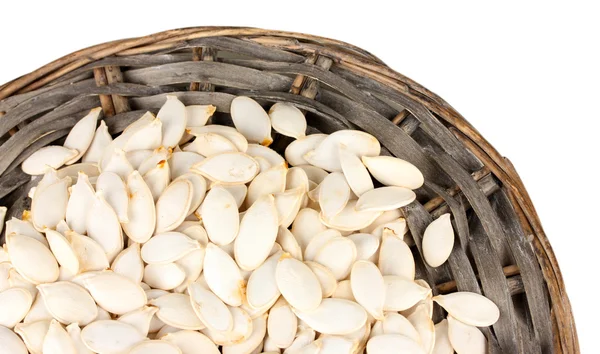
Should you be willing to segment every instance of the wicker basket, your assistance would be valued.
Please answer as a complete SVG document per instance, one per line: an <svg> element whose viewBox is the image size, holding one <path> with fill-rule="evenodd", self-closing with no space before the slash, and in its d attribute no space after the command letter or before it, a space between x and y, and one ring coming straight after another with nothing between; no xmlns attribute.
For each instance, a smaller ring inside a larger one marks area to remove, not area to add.
<svg viewBox="0 0 600 354"><path fill-rule="evenodd" d="M571 308L556 259L527 193L511 163L500 155L467 121L442 99L418 84L391 69L366 51L339 41L302 34L248 28L201 27L167 31L144 37L109 42L75 52L0 87L0 205L10 206L7 217L21 215L29 206L30 177L21 171L18 165L36 149L64 138L72 126L89 109L101 105L111 133L117 133L147 110L156 111L164 101L166 93L175 93L184 104L215 104L218 108L214 120L227 125L230 102L235 95L247 95L266 105L279 101L291 102L306 112L310 130L328 133L343 128L362 129L376 136L384 147L383 152L408 160L419 167L426 177L426 185L418 191L418 200L404 209L415 246L418 277L426 279L437 293L447 293L457 289L485 294L499 306L502 318L491 328L485 330L491 353L579 353L579 348ZM424 264L419 254L424 227L434 218L447 210L453 214L458 241L448 262L434 270ZM290 141L279 136L273 146L281 151Z"/></svg>

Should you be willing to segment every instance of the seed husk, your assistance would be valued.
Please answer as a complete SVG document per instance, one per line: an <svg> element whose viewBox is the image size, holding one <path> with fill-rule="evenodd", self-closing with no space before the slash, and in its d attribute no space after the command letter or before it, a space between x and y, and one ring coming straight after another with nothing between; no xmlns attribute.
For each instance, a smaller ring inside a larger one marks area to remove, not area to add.
<svg viewBox="0 0 600 354"><path fill-rule="evenodd" d="M454 318L450 314L447 318L448 322L448 338L454 349L458 354L481 354L486 353L487 345L487 340L483 334L477 327L466 324Z"/></svg>
<svg viewBox="0 0 600 354"><path fill-rule="evenodd" d="M470 292L457 292L445 295L440 295L433 297L434 301L445 309L451 316L460 321L471 326L484 327L493 325L499 319L500 313L497 305L487 298L479 294Z"/></svg>
<svg viewBox="0 0 600 354"><path fill-rule="evenodd" d="M196 164L204 160L204 157L194 152L184 151L179 152L174 152L169 158L170 175L173 180L189 172L191 167Z"/></svg>
<svg viewBox="0 0 600 354"><path fill-rule="evenodd" d="M185 279L185 271L182 267L175 263L167 263L165 264L148 264L144 269L144 274L143 281L151 287L156 289L171 290L180 285Z"/></svg>
<svg viewBox="0 0 600 354"><path fill-rule="evenodd" d="M9 257L13 265L20 275L33 284L48 283L54 282L58 279L59 273L58 263L49 249L40 242L30 237L14 234L8 234L6 237L6 243Z"/></svg>
<svg viewBox="0 0 600 354"><path fill-rule="evenodd" d="M55 257L60 266L65 268L72 274L77 274L79 271L79 261L77 255L70 244L67 238L59 232L54 230L46 229L45 232L47 240L49 244L50 249Z"/></svg>
<svg viewBox="0 0 600 354"><path fill-rule="evenodd" d="M268 338L279 348L288 348L293 342L297 332L297 318L286 301L282 297L273 307L270 311L267 321L267 326Z"/></svg>
<svg viewBox="0 0 600 354"><path fill-rule="evenodd" d="M20 335L22 339L30 353L37 354L42 354L42 351L44 338L48 330L50 324L50 320L44 320L30 323L21 323L17 324L14 328L14 332ZM5 344L3 341L3 345Z"/></svg>
<svg viewBox="0 0 600 354"><path fill-rule="evenodd" d="M357 340L354 340L341 336L324 335L319 337L317 341L321 347L319 353L328 354L340 353L341 354L351 354L355 352L359 344Z"/></svg>
<svg viewBox="0 0 600 354"><path fill-rule="evenodd" d="M243 342L249 338L253 331L253 319L242 307L228 307L233 319L233 327L231 331L225 332L214 331L209 328L202 329L201 332L211 339L215 344L222 345L231 345ZM256 314L255 319L261 316L264 314Z"/></svg>
<svg viewBox="0 0 600 354"><path fill-rule="evenodd" d="M339 155L339 145L344 144L349 151L359 156L378 156L380 153L380 143L376 138L369 134L364 132L353 130L340 130L331 134L326 138L313 150L305 154L304 157L310 164L332 172L337 171L342 171Z"/></svg>
<svg viewBox="0 0 600 354"><path fill-rule="evenodd" d="M307 124L303 113L292 104L278 102L271 107L268 114L271 120L271 123L274 130L283 135L297 139L305 136Z"/></svg>
<svg viewBox="0 0 600 354"><path fill-rule="evenodd" d="M412 281L415 276L415 264L413 256L409 246L401 239L392 233L389 229L385 229L383 233L379 255L378 265L383 275L393 275L402 277Z"/></svg>
<svg viewBox="0 0 600 354"><path fill-rule="evenodd" d="M373 177L383 184L389 186L394 186L405 187L411 189L416 189L421 187L424 182L424 178L421 172L412 164L404 160L395 157L387 156L363 156L362 161Z"/></svg>
<svg viewBox="0 0 600 354"><path fill-rule="evenodd" d="M162 122L162 146L168 147L172 147L177 145L184 133L187 123L187 112L185 106L178 100L176 96L171 95L167 95L167 99L165 103L161 108L157 114L157 118Z"/></svg>
<svg viewBox="0 0 600 354"><path fill-rule="evenodd" d="M421 339L420 343L423 350L427 353L431 352L435 344L435 329L434 324L430 316L429 308L423 304L419 304L413 312L413 313L407 316L407 318L417 331Z"/></svg>
<svg viewBox="0 0 600 354"><path fill-rule="evenodd" d="M76 351L75 346L69 335L59 322L53 319L50 323L47 334L45 336L43 341L42 348L43 353L54 354L77 354Z"/></svg>
<svg viewBox="0 0 600 354"><path fill-rule="evenodd" d="M117 215L121 223L126 223L129 221L128 216L128 207L129 199L127 190L124 181L115 173L105 171L99 175L95 186L97 191L102 191L103 195L107 202L113 209Z"/></svg>
<svg viewBox="0 0 600 354"><path fill-rule="evenodd" d="M350 198L350 188L343 174L338 172L332 173L323 180L319 186L318 200L323 218L330 219L339 214L347 205Z"/></svg>
<svg viewBox="0 0 600 354"><path fill-rule="evenodd" d="M176 332L167 334L160 339L173 343L180 349L182 354L193 354L197 353L214 354L218 354L220 353L216 345L207 337L203 334L196 331L186 330Z"/></svg>
<svg viewBox="0 0 600 354"><path fill-rule="evenodd" d="M341 212L329 219L325 218L323 214L320 214L320 221L327 226L343 231L352 231L359 230L368 226L378 217L381 215L382 211L357 211L355 207L357 202L356 200L350 200Z"/></svg>
<svg viewBox="0 0 600 354"><path fill-rule="evenodd" d="M121 315L132 311L141 307L146 304L147 300L145 292L138 284L134 283L128 278L110 271L106 271L83 280L84 286L90 293L98 305L110 313Z"/></svg>
<svg viewBox="0 0 600 354"><path fill-rule="evenodd" d="M108 131L108 128L104 120L100 120L100 124L96 130L94 134L93 138L87 150L82 158L82 162L87 163L97 163L100 161L105 150L112 142L113 140L111 136Z"/></svg>
<svg viewBox="0 0 600 354"><path fill-rule="evenodd" d="M37 231L33 225L28 221L24 221L13 217L5 223L5 235L13 234L18 234L23 236L27 236L35 239L40 242L46 246L49 246L46 237L41 233ZM0 252L4 253L7 251L3 249Z"/></svg>
<svg viewBox="0 0 600 354"><path fill-rule="evenodd" d="M133 326L124 322L113 320L100 320L92 323L84 328L81 333L82 340L87 347L94 352L107 353L117 353L126 351L146 338Z"/></svg>
<svg viewBox="0 0 600 354"><path fill-rule="evenodd" d="M383 309L386 296L386 289L383 277L377 267L372 262L364 261L357 261L352 267L350 278L351 286L354 297L359 304L372 316L377 320L383 320L384 316Z"/></svg>
<svg viewBox="0 0 600 354"><path fill-rule="evenodd" d="M227 306L213 293L208 289L199 283L192 283L188 288L188 292L190 296L191 306L196 314L206 327L218 332L230 332L233 328L233 317Z"/></svg>
<svg viewBox="0 0 600 354"><path fill-rule="evenodd" d="M232 195L223 187L218 185L210 189L203 203L200 207L200 211L204 225L206 229L208 236L212 242L218 245L225 245L231 243L237 235L239 230L239 213L237 207L236 201Z"/></svg>
<svg viewBox="0 0 600 354"><path fill-rule="evenodd" d="M3 350L7 353L14 354L28 354L28 351L25 345L19 336L9 329L0 325L0 343L2 343Z"/></svg>
<svg viewBox="0 0 600 354"><path fill-rule="evenodd" d="M136 242L141 243L147 242L154 233L156 222L156 211L153 196L145 181L137 171L135 171L127 177L127 187L129 195L128 210L128 223L122 225L124 231L130 239Z"/></svg>
<svg viewBox="0 0 600 354"><path fill-rule="evenodd" d="M418 343L422 341L419 333L411 323L411 322L402 315L395 312L387 312L382 323L382 329L384 334L400 334L405 336L413 340Z"/></svg>
<svg viewBox="0 0 600 354"><path fill-rule="evenodd" d="M402 187L382 187L368 191L361 195L358 200L355 207L357 211L387 211L397 209L407 205L414 201L416 198L416 194L410 189Z"/></svg>
<svg viewBox="0 0 600 354"><path fill-rule="evenodd" d="M91 206L95 199L95 193L94 189L90 183L88 177L85 173L79 172L76 184L72 186L71 194L67 204L66 215L65 215L67 223L71 229L78 233L83 234L87 232L87 212Z"/></svg>
<svg viewBox="0 0 600 354"><path fill-rule="evenodd" d="M311 239L306 248L304 252L304 259L307 261L313 261L321 249L331 240L336 237L342 237L341 233L337 230L333 229L328 229L324 231L317 234Z"/></svg>
<svg viewBox="0 0 600 354"><path fill-rule="evenodd" d="M76 150L61 146L46 146L36 151L21 164L22 171L30 175L43 175L49 168L58 169L66 163L76 157L80 153Z"/></svg>
<svg viewBox="0 0 600 354"><path fill-rule="evenodd" d="M34 226L38 231L42 231L47 228L54 229L61 220L65 219L67 206L69 197L68 192L68 188L70 184L70 178L66 177L62 179L43 187L38 187L32 199L31 212L31 220Z"/></svg>
<svg viewBox="0 0 600 354"><path fill-rule="evenodd" d="M158 310L158 308L149 306L145 306L141 308L125 314L119 317L118 321L122 322L127 323L135 327L142 335L147 336L149 332L150 326L151 321L155 314Z"/></svg>
<svg viewBox="0 0 600 354"><path fill-rule="evenodd" d="M248 207L252 206L255 202L263 196L268 194L272 194L284 192L286 187L286 180L287 168L284 164L283 165L275 166L265 171L258 174L249 184L247 193L246 202Z"/></svg>
<svg viewBox="0 0 600 354"><path fill-rule="evenodd" d="M165 160L161 160L151 169L147 173L143 174L143 178L152 195L154 203L155 203L162 194L169 184L170 180L170 164Z"/></svg>
<svg viewBox="0 0 600 354"><path fill-rule="evenodd" d="M159 309L156 315L161 321L170 326L181 329L197 330L205 328L205 326L195 313L191 304L190 297L185 294L170 293L149 301L149 304L158 308Z"/></svg>
<svg viewBox="0 0 600 354"><path fill-rule="evenodd" d="M356 247L352 241L344 237L334 237L325 244L317 253L314 259L314 261L325 266L330 269L338 281L346 278L350 273L352 265L356 259Z"/></svg>
<svg viewBox="0 0 600 354"><path fill-rule="evenodd" d="M397 276L387 275L383 277L386 287L386 298L384 308L385 311L402 311L411 307L421 300L427 297L432 290L421 286L410 280Z"/></svg>
<svg viewBox="0 0 600 354"><path fill-rule="evenodd" d="M367 260L374 261L380 244L380 240L375 236L371 234L365 233L355 233L346 237L354 242L357 252L356 260Z"/></svg>
<svg viewBox="0 0 600 354"><path fill-rule="evenodd" d="M407 353L422 354L428 353L421 348L418 343L407 337L399 334L385 334L383 335L375 336L368 341L366 349L369 354L387 354L396 351L400 348Z"/></svg>
<svg viewBox="0 0 600 354"><path fill-rule="evenodd" d="M276 281L276 270L279 259L283 253L280 250L265 260L265 262L252 272L248 280L246 291L247 302L252 307L257 308L261 308L276 301L280 294Z"/></svg>
<svg viewBox="0 0 600 354"><path fill-rule="evenodd" d="M242 303L242 299L245 292L245 282L235 261L224 251L216 245L209 243L206 249L203 274L210 289L227 304L231 306L240 306Z"/></svg>
<svg viewBox="0 0 600 354"><path fill-rule="evenodd" d="M200 248L199 242L188 237L184 234L179 232L170 231L170 232L161 233L154 236L141 247L141 256L144 261L149 264L164 264L176 261L196 249Z"/></svg>
<svg viewBox="0 0 600 354"><path fill-rule="evenodd" d="M450 214L447 213L442 215L437 219L428 225L424 233L422 242L423 254L425 261L432 267L437 267L443 264L449 257L452 251L454 244L454 234L450 218Z"/></svg>
<svg viewBox="0 0 600 354"><path fill-rule="evenodd" d="M134 243L117 255L111 266L111 268L115 273L120 274L128 278L135 283L141 283L144 273L144 265L141 258L140 246L138 243Z"/></svg>
<svg viewBox="0 0 600 354"><path fill-rule="evenodd" d="M251 143L257 143L266 146L270 145L273 140L271 136L271 121L268 115L262 107L255 101L249 97L239 96L232 100L230 109L232 119L236 129Z"/></svg>
<svg viewBox="0 0 600 354"><path fill-rule="evenodd" d="M0 325L8 328L12 328L24 318L30 309L34 299L28 290L20 288L11 288L0 292Z"/></svg>
<svg viewBox="0 0 600 354"><path fill-rule="evenodd" d="M252 332L250 336L245 340L235 344L228 345L224 345L222 349L223 354L245 354L249 353L261 344L266 332L266 321L267 315L263 315L256 318L252 321Z"/></svg>
<svg viewBox="0 0 600 354"><path fill-rule="evenodd" d="M117 255L124 248L124 243L121 226L117 215L105 199L102 191L98 191L94 200L88 212L86 224L87 232L88 236L100 244L106 253L109 262L112 262Z"/></svg>
<svg viewBox="0 0 600 354"><path fill-rule="evenodd" d="M224 184L244 184L252 180L259 173L259 167L257 162L247 154L240 152L229 152L211 156L194 165L191 169L211 180Z"/></svg>
<svg viewBox="0 0 600 354"><path fill-rule="evenodd" d="M96 319L98 313L95 301L84 288L70 282L64 281L60 281L49 284L41 284L37 286L43 301L49 313L57 320L64 324L78 323L84 326Z"/></svg>
<svg viewBox="0 0 600 354"><path fill-rule="evenodd" d="M304 208L299 211L297 216L292 225L291 231L301 248L305 250L307 246L314 236L328 229L320 220L318 211L308 208Z"/></svg>
<svg viewBox="0 0 600 354"><path fill-rule="evenodd" d="M321 304L315 309L311 311L304 312L294 307L294 311L299 319L303 320L311 327L320 333L336 335L344 335L355 331L362 327L367 322L367 312L361 306L354 302L343 299L328 298L322 300Z"/></svg>
<svg viewBox="0 0 600 354"><path fill-rule="evenodd" d="M293 166L303 165L307 165L308 163L303 157L306 153L316 148L327 136L326 134L312 134L307 136L301 137L289 144L286 149L284 154L287 161Z"/></svg>
<svg viewBox="0 0 600 354"><path fill-rule="evenodd" d="M130 349L128 353L131 354L180 354L181 350L174 344L170 342L162 340L146 340L137 344Z"/></svg>
<svg viewBox="0 0 600 354"><path fill-rule="evenodd" d="M133 167L127 159L125 151L116 147L108 156L103 159L101 167L102 172L113 172L120 176L123 180L127 178L127 176L133 172Z"/></svg>
<svg viewBox="0 0 600 354"><path fill-rule="evenodd" d="M246 138L239 132L235 128L227 126L212 124L200 127L196 126L191 126L187 129L188 133L196 136L205 133L215 133L220 135L226 138L232 142L236 147L238 151L242 152L246 152L248 148L248 142Z"/></svg>
<svg viewBox="0 0 600 354"><path fill-rule="evenodd" d="M435 343L432 354L453 354L454 350L450 341L448 334L448 321L449 320L445 319L435 325Z"/></svg>
<svg viewBox="0 0 600 354"><path fill-rule="evenodd" d="M344 145L339 145L339 151L340 163L342 171L352 191L359 197L366 192L374 189L374 185L370 175L358 156L352 152Z"/></svg>
<svg viewBox="0 0 600 354"><path fill-rule="evenodd" d="M316 276L306 264L289 256L284 254L279 261L276 268L276 278L277 286L282 295L291 306L302 311L311 311L316 309L322 301L322 292L320 282Z"/></svg>
<svg viewBox="0 0 600 354"><path fill-rule="evenodd" d="M189 253L180 259L175 262L178 265L184 270L185 276L184 281L178 286L173 290L176 292L181 293L194 281L199 277L202 272L203 268L205 253L205 248L200 248Z"/></svg>
<svg viewBox="0 0 600 354"><path fill-rule="evenodd" d="M337 287L337 282L335 277L333 273L327 267L315 262L307 261L304 263L310 267L310 268L317 277L321 286L322 291L322 295L324 298L329 297L334 293Z"/></svg>
<svg viewBox="0 0 600 354"><path fill-rule="evenodd" d="M193 152L203 156L207 157L226 152L234 152L238 151L235 145L228 139L220 134L207 132L207 133L196 134L194 139L191 143L184 147L183 151Z"/></svg>
<svg viewBox="0 0 600 354"><path fill-rule="evenodd" d="M283 251L290 254L292 257L302 261L303 259L302 250L299 245L296 239L289 229L288 229L280 225L278 232L276 243L280 245Z"/></svg>

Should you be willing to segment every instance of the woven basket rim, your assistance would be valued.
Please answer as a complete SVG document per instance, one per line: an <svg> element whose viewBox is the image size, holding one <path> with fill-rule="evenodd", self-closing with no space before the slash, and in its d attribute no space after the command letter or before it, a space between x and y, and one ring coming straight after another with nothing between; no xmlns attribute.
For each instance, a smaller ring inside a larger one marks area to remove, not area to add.
<svg viewBox="0 0 600 354"><path fill-rule="evenodd" d="M0 104L7 98L41 89L64 75L93 62L111 56L124 56L149 53L170 48L178 43L200 38L215 37L236 37L271 47L297 53L325 55L338 64L351 67L365 76L388 86L394 90L420 103L443 120L450 130L462 137L461 142L511 191L512 203L521 218L520 222L524 229L532 239L538 262L540 263L552 300L552 311L555 318L555 350L567 353L579 353L579 345L571 307L557 260L534 207L524 185L511 162L500 154L485 138L452 107L441 98L414 81L388 67L375 56L357 47L344 42L323 37L307 34L247 27L190 27L159 32L147 36L117 40L88 47L59 58L29 73L0 86ZM4 113L0 111L0 120Z"/></svg>

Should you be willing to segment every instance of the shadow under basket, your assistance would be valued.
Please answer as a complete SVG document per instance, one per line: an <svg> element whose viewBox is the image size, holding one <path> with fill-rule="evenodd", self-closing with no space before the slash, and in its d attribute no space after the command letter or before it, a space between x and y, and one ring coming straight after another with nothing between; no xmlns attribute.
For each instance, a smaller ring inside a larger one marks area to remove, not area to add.
<svg viewBox="0 0 600 354"><path fill-rule="evenodd" d="M497 152L465 119L443 100L417 83L389 68L377 58L361 49L339 41L303 34L248 28L218 27L199 27L167 31L144 37L121 40L93 46L65 56L0 87L0 204L9 207L7 218L20 216L30 207L27 195L33 181L21 171L20 164L35 151L46 145L61 144L71 127L92 108L101 106L110 132L115 135L146 111L157 112L168 94L176 95L185 104L214 104L218 109L212 121L221 124L231 124L229 113L231 100L237 95L249 96L268 107L275 102L290 102L305 112L310 132L330 133L340 129L359 129L371 133L382 143L382 154L393 155L411 162L423 172L426 182L417 192L419 199L403 209L412 236L418 277L427 280L437 294L459 290L481 293L497 304L501 311L500 321L485 331L491 353L579 353L575 324L557 261L526 190L511 163ZM421 242L425 226L445 212L452 212L457 239L449 261L436 269L426 266L421 255ZM281 153L290 140L278 135L272 147ZM441 310L433 316L436 323L442 316Z"/></svg>

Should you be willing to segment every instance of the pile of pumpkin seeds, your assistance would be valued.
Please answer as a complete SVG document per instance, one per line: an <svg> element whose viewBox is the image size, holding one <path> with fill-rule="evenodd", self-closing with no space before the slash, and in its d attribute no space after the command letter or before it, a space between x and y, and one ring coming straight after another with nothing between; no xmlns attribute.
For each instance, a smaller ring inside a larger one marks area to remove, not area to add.
<svg viewBox="0 0 600 354"><path fill-rule="evenodd" d="M459 292L433 297L428 283L415 277L415 261L404 237L408 230L401 208L413 202L424 180L420 171L406 160L381 155L380 142L370 134L353 130L307 135L304 114L292 104L276 103L267 112L250 97L236 97L229 108L235 128L210 123L215 106L185 105L170 95L156 116L148 112L113 139L103 121L97 126L100 109L93 109L75 125L62 146L45 146L22 163L24 173L44 176L30 192L31 210L5 223L6 244L0 251L0 353L86 354L91 353L220 353L228 354L281 353L288 354L485 353L487 340L477 327L490 326L500 318L495 303L476 293ZM424 260L433 268L446 262L455 243L450 214L444 214L427 227L422 243ZM267 146L273 141L272 130L294 139L282 156ZM447 319L435 325L431 320L434 302L448 313ZM0 208L1 226L7 209Z"/></svg>

